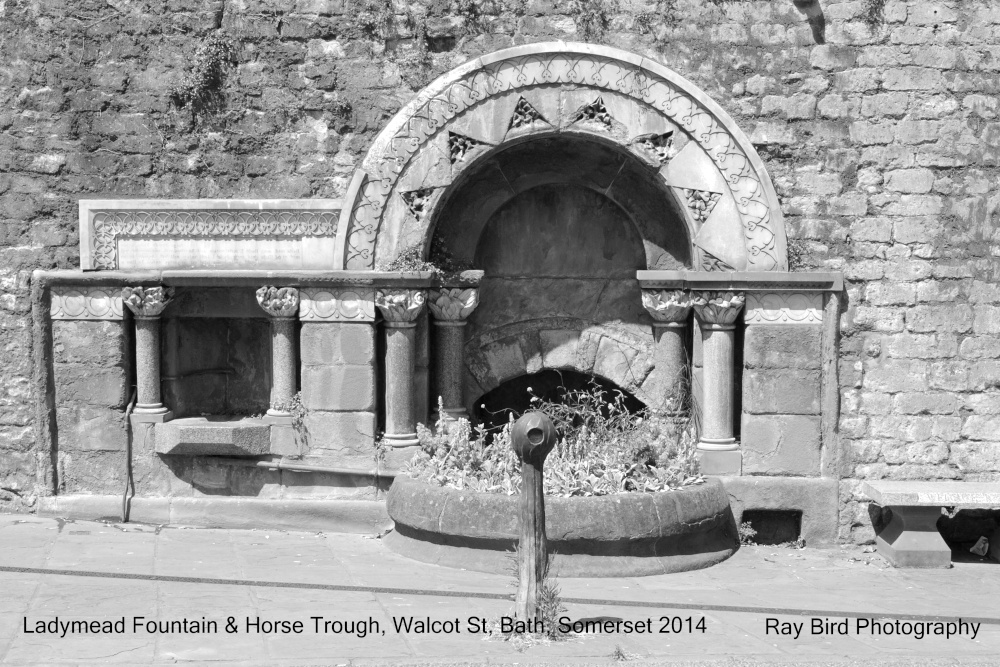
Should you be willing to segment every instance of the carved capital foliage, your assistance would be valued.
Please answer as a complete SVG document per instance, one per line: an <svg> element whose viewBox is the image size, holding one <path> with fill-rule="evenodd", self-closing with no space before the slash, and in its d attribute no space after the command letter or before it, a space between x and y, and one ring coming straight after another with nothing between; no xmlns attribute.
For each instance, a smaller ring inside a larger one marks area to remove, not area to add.
<svg viewBox="0 0 1000 667"><path fill-rule="evenodd" d="M727 326L732 325L738 316L745 302L745 298L742 294L731 292L695 292L693 296L693 305L698 318L703 324Z"/></svg>
<svg viewBox="0 0 1000 667"><path fill-rule="evenodd" d="M399 323L414 322L421 312L426 300L426 290L397 289L395 290L378 290L375 299L375 304L379 309L386 321Z"/></svg>
<svg viewBox="0 0 1000 667"><path fill-rule="evenodd" d="M436 319L446 321L463 321L475 310L479 303L479 293L477 288L439 288L431 291L428 305Z"/></svg>
<svg viewBox="0 0 1000 667"><path fill-rule="evenodd" d="M661 322L682 323L686 320L693 306L692 294L684 290L644 290L642 292L642 302L644 307L656 321Z"/></svg>
<svg viewBox="0 0 1000 667"><path fill-rule="evenodd" d="M123 304L121 292L117 288L105 287L70 287L58 286L51 289L51 298L50 317L54 320L105 320L114 321L123 319Z"/></svg>
<svg viewBox="0 0 1000 667"><path fill-rule="evenodd" d="M133 313L137 318L152 318L159 317L169 302L174 293L173 288L158 287L123 287L121 294L123 302Z"/></svg>
<svg viewBox="0 0 1000 667"><path fill-rule="evenodd" d="M299 291L301 299L300 316L301 321L334 322L375 322L375 291L371 288L355 287L357 288L337 289L305 288Z"/></svg>
<svg viewBox="0 0 1000 667"><path fill-rule="evenodd" d="M289 287L281 288L271 286L265 286L257 289L256 296L259 305L272 317L279 317L286 318L295 316L298 310L299 300L299 293L297 289Z"/></svg>

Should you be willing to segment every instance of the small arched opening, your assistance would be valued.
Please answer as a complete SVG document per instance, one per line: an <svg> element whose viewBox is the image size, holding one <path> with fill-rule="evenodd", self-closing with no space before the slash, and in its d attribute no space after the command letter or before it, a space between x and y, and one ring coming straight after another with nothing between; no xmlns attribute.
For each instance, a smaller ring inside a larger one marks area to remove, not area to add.
<svg viewBox="0 0 1000 667"><path fill-rule="evenodd" d="M563 402L570 401L584 393L603 401L606 416L606 404L611 403L622 406L630 413L639 414L647 406L630 392L621 388L613 382L595 375L564 369L546 369L539 372L512 378L477 399L473 416L487 428L497 428L508 422L510 415L519 415L537 406L538 401Z"/></svg>

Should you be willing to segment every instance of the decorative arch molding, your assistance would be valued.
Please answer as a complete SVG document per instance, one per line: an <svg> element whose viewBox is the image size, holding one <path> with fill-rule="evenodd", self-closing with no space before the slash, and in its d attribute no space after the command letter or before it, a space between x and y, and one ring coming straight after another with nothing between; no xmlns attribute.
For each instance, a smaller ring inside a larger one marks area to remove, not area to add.
<svg viewBox="0 0 1000 667"><path fill-rule="evenodd" d="M657 171L685 206L689 224L699 230L693 242L701 254L701 270L785 271L788 266L783 218L773 185L758 155L728 114L693 84L657 62L614 48L574 43L550 42L506 49L472 61L437 79L401 110L377 137L351 183L339 224L336 262L341 269L368 270L391 259L409 245L429 241L434 209L444 193L482 155L506 143L553 132L578 133L615 142Z"/></svg>
<svg viewBox="0 0 1000 667"><path fill-rule="evenodd" d="M652 338L628 329L571 318L543 318L502 326L474 337L465 343L466 385L465 397L471 411L477 398L511 379L548 369L571 370L605 379L628 391L647 406L655 407L657 392L653 384L654 351Z"/></svg>

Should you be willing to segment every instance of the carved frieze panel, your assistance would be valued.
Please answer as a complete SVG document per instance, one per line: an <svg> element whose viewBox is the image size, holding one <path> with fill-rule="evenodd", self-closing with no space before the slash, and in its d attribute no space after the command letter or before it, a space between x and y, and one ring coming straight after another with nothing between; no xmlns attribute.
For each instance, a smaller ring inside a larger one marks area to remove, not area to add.
<svg viewBox="0 0 1000 667"><path fill-rule="evenodd" d="M823 319L823 297L821 293L785 292L747 292L745 322L749 324L821 324Z"/></svg>
<svg viewBox="0 0 1000 667"><path fill-rule="evenodd" d="M375 289L358 287L341 289L300 288L299 316L302 321L329 322L375 322Z"/></svg>
<svg viewBox="0 0 1000 667"><path fill-rule="evenodd" d="M340 202L325 200L296 201L150 200L84 201L80 201L81 263L84 269L186 268L334 268L333 252L340 214Z"/></svg>
<svg viewBox="0 0 1000 667"><path fill-rule="evenodd" d="M54 320L102 320L115 321L123 319L123 306L121 289L116 287L74 287L56 286L51 289L51 298L50 317Z"/></svg>

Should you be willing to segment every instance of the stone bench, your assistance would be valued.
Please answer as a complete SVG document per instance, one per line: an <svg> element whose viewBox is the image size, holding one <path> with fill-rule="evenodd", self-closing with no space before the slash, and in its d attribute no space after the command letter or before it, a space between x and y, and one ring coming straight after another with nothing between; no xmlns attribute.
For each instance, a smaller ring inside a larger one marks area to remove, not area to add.
<svg viewBox="0 0 1000 667"><path fill-rule="evenodd" d="M943 507L978 508L1000 508L1000 483L987 483L940 481L871 481L863 483L861 490L874 502L893 511L891 521L877 533L876 540L878 552L896 567L951 567L951 550L938 531L936 525Z"/></svg>

